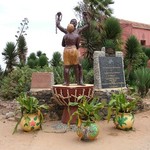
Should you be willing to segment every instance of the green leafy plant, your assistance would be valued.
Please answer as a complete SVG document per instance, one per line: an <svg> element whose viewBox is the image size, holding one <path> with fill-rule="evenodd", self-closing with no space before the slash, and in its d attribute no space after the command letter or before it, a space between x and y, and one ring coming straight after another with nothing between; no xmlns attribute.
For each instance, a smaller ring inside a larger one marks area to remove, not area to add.
<svg viewBox="0 0 150 150"><path fill-rule="evenodd" d="M114 41L110 39L106 39L104 43L104 45L106 49L110 48L115 49L115 45Z"/></svg>
<svg viewBox="0 0 150 150"><path fill-rule="evenodd" d="M44 105L40 105L38 99L32 96L28 96L24 93L23 93L15 100L19 103L20 107L19 109L21 112L21 116L16 125L14 129L14 132L12 133L15 133L19 124L20 123L22 118L24 114L38 114L38 115L40 119L40 127L43 121L43 115L41 110L43 109L47 109L49 108L48 106L43 104Z"/></svg>
<svg viewBox="0 0 150 150"><path fill-rule="evenodd" d="M1 87L0 92L1 90L1 96L7 100L10 99L15 99L13 98L18 97L21 92L27 92L30 88L31 81L31 77L32 73L34 70L33 70L27 66L25 66L21 68L17 67L10 73L6 76L3 77L1 83Z"/></svg>
<svg viewBox="0 0 150 150"><path fill-rule="evenodd" d="M150 85L150 69L148 68L138 68L138 69L134 71L135 77L135 82L136 80L135 84L138 90L138 92L142 98L143 97L146 96L146 95L148 92Z"/></svg>
<svg viewBox="0 0 150 150"><path fill-rule="evenodd" d="M100 103L98 99L96 98L94 98L91 100L89 102L86 96L79 96L78 98L78 102L69 102L69 106L78 106L77 110L71 115L69 121L68 120L68 125L70 125L70 121L72 120L73 116L77 116L77 119L78 125L80 121L83 120L85 125L86 126L90 125L91 122L94 122L101 119L100 118L99 110L105 107L104 103Z"/></svg>
<svg viewBox="0 0 150 150"><path fill-rule="evenodd" d="M142 47L142 49L148 58L150 59L150 48L144 47Z"/></svg>
<svg viewBox="0 0 150 150"><path fill-rule="evenodd" d="M17 97L18 97L20 93L29 91L31 86L30 87L32 74L34 72L52 72L52 67L45 66L42 68L39 66L35 67L35 69L32 69L28 67L30 66L25 66L20 68L18 67L17 67L10 73L6 76L4 76L4 74L1 76L0 76L2 79L0 82L0 91L1 96L7 100L9 99L12 100Z"/></svg>
<svg viewBox="0 0 150 150"><path fill-rule="evenodd" d="M141 45L137 39L134 35L131 35L127 40L125 44L126 56L125 54L124 62L126 73L126 78L127 84L130 84L130 86L133 82L133 74L134 70L138 69L139 68L144 66L145 67L146 67L148 58L144 52L143 51Z"/></svg>
<svg viewBox="0 0 150 150"><path fill-rule="evenodd" d="M92 69L86 70L84 68L83 73L83 79L84 83L90 84L94 84L94 74L93 67Z"/></svg>
<svg viewBox="0 0 150 150"><path fill-rule="evenodd" d="M36 53L31 53L27 59L27 64L30 68L35 69L38 67L42 68L46 66L47 68L49 66L49 62L48 58L45 53L43 53L40 51L39 51L35 54Z"/></svg>
<svg viewBox="0 0 150 150"><path fill-rule="evenodd" d="M107 118L109 122L110 119L112 114L116 116L115 117L119 114L117 113L131 113L136 109L137 103L139 99L139 98L135 96L133 97L134 96L130 96L126 95L122 90L120 91L118 92L120 93L113 93L110 100L108 104L108 113Z"/></svg>

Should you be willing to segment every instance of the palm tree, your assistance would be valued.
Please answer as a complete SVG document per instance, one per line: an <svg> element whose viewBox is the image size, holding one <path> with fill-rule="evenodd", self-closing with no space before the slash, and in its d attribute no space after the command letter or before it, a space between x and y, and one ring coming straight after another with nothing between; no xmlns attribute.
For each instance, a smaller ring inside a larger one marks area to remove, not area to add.
<svg viewBox="0 0 150 150"><path fill-rule="evenodd" d="M125 60L125 69L127 70L126 77L127 83L129 80L129 83L131 79L129 78L132 78L132 72L138 68L141 67L145 67L147 62L148 58L144 52L143 53L142 48L139 42L135 36L133 35L132 35L127 39L125 47L126 51L125 57L124 62Z"/></svg>
<svg viewBox="0 0 150 150"><path fill-rule="evenodd" d="M9 73L13 70L14 66L17 66L17 53L15 49L15 44L12 42L7 42L6 47L2 53L3 57L4 55L4 60L6 64L5 74L6 72Z"/></svg>
<svg viewBox="0 0 150 150"><path fill-rule="evenodd" d="M115 3L111 0L83 0L83 2L79 2L78 5L74 9L81 20L80 26L82 26L84 21L81 18L81 14L84 14L82 13L87 12L89 20L90 20L90 27L88 31L87 32L83 32L82 36L83 36L84 41L85 42L81 43L86 49L87 47L87 57L92 60L93 58L93 54L95 50L100 50L102 46L101 45L102 33L104 29L103 25L103 21L108 17L110 17L112 13L112 9L109 6L109 5Z"/></svg>
<svg viewBox="0 0 150 150"><path fill-rule="evenodd" d="M114 48L114 50L121 50L122 41L121 38L122 29L118 20L119 19L117 19L113 17L111 17L107 18L104 22L104 29L102 33L102 35L101 44L105 47L107 47L109 43L109 46L113 46L110 48Z"/></svg>
<svg viewBox="0 0 150 150"><path fill-rule="evenodd" d="M26 62L27 48L25 39L23 35L20 35L18 39L18 46L17 44L18 48L17 46L18 55L20 62L21 66L24 66Z"/></svg>
<svg viewBox="0 0 150 150"><path fill-rule="evenodd" d="M105 18L107 16L112 16L110 15L114 12L113 11L109 6L110 4L114 4L113 0L83 0L83 2L78 2L78 6L77 6L73 9L78 13L78 17L79 15L81 19L81 15L83 12L87 12L90 16L91 19L94 20L103 20L103 18Z"/></svg>
<svg viewBox="0 0 150 150"><path fill-rule="evenodd" d="M132 64L133 66L135 59L136 61L137 54L139 53L140 49L140 45L137 39L134 35L132 35L127 39L125 47L126 51L125 60L126 63L124 64L126 65L125 68L126 66L129 73L130 73L130 72L132 69Z"/></svg>

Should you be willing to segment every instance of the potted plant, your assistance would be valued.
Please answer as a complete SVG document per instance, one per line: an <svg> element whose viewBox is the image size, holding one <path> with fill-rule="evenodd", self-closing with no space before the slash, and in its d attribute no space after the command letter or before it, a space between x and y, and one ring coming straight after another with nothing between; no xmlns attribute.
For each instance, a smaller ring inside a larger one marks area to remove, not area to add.
<svg viewBox="0 0 150 150"><path fill-rule="evenodd" d="M78 98L78 102L69 102L69 106L78 106L77 110L73 113L70 116L70 118L68 122L68 125L70 125L70 122L75 115L77 118L77 130L76 132L80 139L83 140L93 140L98 136L99 132L99 127L96 122L96 121L100 120L100 116L99 111L100 109L104 108L104 104L99 102L99 100L95 98L91 99L93 100L88 101L88 98L85 96L79 96Z"/></svg>
<svg viewBox="0 0 150 150"><path fill-rule="evenodd" d="M20 127L25 131L30 131L39 129L43 126L41 126L43 121L43 116L42 109L48 109L48 106L43 104L44 105L40 105L38 99L32 96L28 96L24 93L22 93L16 100L19 104L20 105L19 109L21 112L21 117L19 118L17 123L14 129L14 133L13 131L14 134L17 130L18 125L20 124Z"/></svg>
<svg viewBox="0 0 150 150"><path fill-rule="evenodd" d="M108 121L109 122L112 115L114 116L113 119L114 123L117 129L118 128L123 130L127 130L132 129L134 122L134 112L136 109L137 103L139 99L139 98L132 95L133 96L128 96L126 93L121 90L117 93L113 93L111 96L111 98L108 104L108 113L107 117Z"/></svg>

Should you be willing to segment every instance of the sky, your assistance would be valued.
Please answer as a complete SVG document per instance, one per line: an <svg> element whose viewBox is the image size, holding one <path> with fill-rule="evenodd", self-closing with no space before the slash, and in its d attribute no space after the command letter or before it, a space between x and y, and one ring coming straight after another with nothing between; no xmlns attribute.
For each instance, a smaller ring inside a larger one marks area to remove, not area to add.
<svg viewBox="0 0 150 150"><path fill-rule="evenodd" d="M24 18L28 18L29 22L29 29L26 31L27 35L25 37L28 49L28 57L30 53L39 51L39 50L46 54L50 61L54 52L58 51L61 53L63 52L63 48L61 45L62 38L64 34L58 30L56 35L55 18L55 14L60 11L63 14L62 18L61 25L66 28L71 19L75 18L78 20L77 15L76 17L73 9L77 4L78 0L57 0L53 1L47 0L25 0L27 1L19 0L1 0L0 3L0 65L4 70L5 66L4 58L2 54L7 42L12 42L16 43L16 39L15 36L17 31L20 24ZM116 18L148 24L150 24L150 16L148 12L150 4L150 0L114 0L114 4L109 6L114 10L112 16L116 17Z"/></svg>

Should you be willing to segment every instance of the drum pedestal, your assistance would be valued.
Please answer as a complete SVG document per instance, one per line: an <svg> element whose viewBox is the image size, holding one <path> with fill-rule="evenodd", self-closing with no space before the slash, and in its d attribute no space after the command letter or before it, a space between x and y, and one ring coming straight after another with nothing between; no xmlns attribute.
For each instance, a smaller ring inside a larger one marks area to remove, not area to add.
<svg viewBox="0 0 150 150"><path fill-rule="evenodd" d="M53 85L52 87L54 96L57 101L59 105L63 105L64 107L64 108L61 120L63 124L64 123L67 124L69 120L71 114L77 110L77 107L68 106L68 103L71 102L79 102L78 100L78 96L79 96L83 95L87 97L88 99L89 100L93 98L94 89L94 85L92 84L85 84L84 86L75 84L70 84L69 86L65 86L60 84L61 85ZM74 117L71 122L71 124L75 124L76 122L76 117Z"/></svg>

